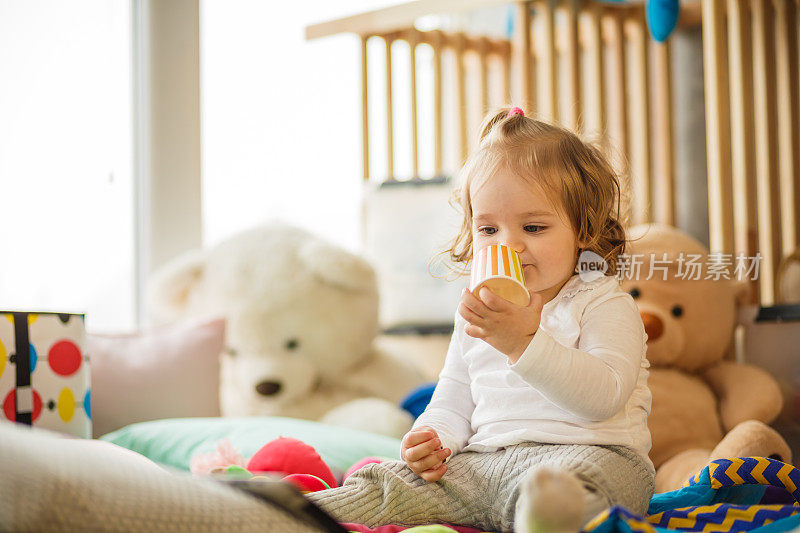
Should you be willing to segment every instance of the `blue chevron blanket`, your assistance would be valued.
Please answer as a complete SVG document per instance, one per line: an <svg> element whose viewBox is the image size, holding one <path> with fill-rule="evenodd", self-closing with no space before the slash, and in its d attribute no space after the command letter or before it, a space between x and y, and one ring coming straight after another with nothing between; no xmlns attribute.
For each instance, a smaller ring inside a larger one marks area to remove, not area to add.
<svg viewBox="0 0 800 533"><path fill-rule="evenodd" d="M637 516L620 507L613 507L603 512L586 525L585 532L599 533L662 532L682 531L691 532L739 532L776 533L800 530L800 470L789 464L763 457L745 457L714 460L690 479L679 490L653 495L646 518ZM768 487L777 487L794 500L793 504L768 504L761 502Z"/></svg>

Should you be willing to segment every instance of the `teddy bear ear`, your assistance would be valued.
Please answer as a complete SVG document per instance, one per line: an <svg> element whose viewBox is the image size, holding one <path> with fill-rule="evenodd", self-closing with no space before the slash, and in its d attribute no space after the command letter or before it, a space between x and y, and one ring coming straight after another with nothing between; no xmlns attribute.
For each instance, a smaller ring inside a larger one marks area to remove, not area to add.
<svg viewBox="0 0 800 533"><path fill-rule="evenodd" d="M205 267L205 253L199 250L185 253L162 267L154 273L148 283L146 300L148 317L154 324L173 321L185 313L191 294L202 283Z"/></svg>
<svg viewBox="0 0 800 533"><path fill-rule="evenodd" d="M376 286L375 273L372 267L365 259L322 241L315 240L305 243L298 251L298 257L313 273L317 277L324 282L346 290L358 292L373 292L377 290Z"/></svg>

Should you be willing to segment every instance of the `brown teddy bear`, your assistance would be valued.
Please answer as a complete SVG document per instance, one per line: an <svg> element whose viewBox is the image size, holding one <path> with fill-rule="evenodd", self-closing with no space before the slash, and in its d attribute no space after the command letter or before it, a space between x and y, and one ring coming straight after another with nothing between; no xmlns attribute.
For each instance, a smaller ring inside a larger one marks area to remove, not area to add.
<svg viewBox="0 0 800 533"><path fill-rule="evenodd" d="M656 493L674 490L715 457L764 456L791 462L791 451L783 438L768 425L780 412L783 401L778 384L767 372L755 366L739 363L724 357L731 347L738 306L746 302L749 295L747 276L737 279L735 257L728 256L727 274L723 263L711 264L708 251L701 243L675 228L665 225L652 224L635 226L629 230L628 260L624 271L618 271L624 289L633 296L638 305L647 335L647 357L651 365L648 383L653 397L648 423L653 441L650 456L656 468Z"/></svg>

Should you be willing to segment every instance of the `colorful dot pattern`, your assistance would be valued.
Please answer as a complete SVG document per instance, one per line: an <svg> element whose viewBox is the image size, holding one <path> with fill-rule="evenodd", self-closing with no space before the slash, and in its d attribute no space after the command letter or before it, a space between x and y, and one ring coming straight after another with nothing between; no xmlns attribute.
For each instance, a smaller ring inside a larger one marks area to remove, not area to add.
<svg viewBox="0 0 800 533"><path fill-rule="evenodd" d="M5 329L0 329L0 412L6 419L17 422L18 413L27 413L30 408L30 421L34 425L68 433L81 437L91 437L91 391L89 386L88 359L82 349L84 332L82 315L43 313L14 314L0 311L0 320L6 319L11 325L1 324ZM29 339L30 386L24 382L24 395L20 398L29 398L25 403L30 405L18 411L18 384L14 387L18 377L17 358L15 354L19 340L15 340L15 317L26 317Z"/></svg>

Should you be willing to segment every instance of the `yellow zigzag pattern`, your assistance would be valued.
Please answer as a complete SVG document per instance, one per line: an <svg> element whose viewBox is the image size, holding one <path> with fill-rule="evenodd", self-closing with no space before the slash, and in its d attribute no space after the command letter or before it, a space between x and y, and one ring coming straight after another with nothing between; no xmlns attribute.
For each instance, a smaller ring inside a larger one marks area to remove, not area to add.
<svg viewBox="0 0 800 533"><path fill-rule="evenodd" d="M625 518L625 522L632 531L644 533L657 533L656 529L646 521L644 520L631 519ZM584 531L591 531L610 517L610 509L606 509L584 526Z"/></svg>
<svg viewBox="0 0 800 533"><path fill-rule="evenodd" d="M712 505L674 509L669 512L682 511L689 513L684 517L670 517L666 528L708 532L730 532L735 522L754 523L756 514L762 511L780 511L784 505L755 505L742 508L727 508L722 523L708 523L710 516L699 518L703 529L698 529L698 514L715 514L724 503ZM746 484L740 473L750 476L759 483L765 485L775 485L775 480L770 481L765 478L764 473L771 463L767 458L748 457L750 458L728 458L722 462L712 462L708 464L710 484L713 489L720 489L723 485L714 475L722 469L725 462L731 462L724 470L724 475L737 485ZM647 517L645 521L634 519L624 519L625 523L634 531L645 533L655 533L655 528L650 524L658 524L662 522L665 513L661 512ZM785 464L775 475L788 491L793 492L798 488L790 477L795 468L790 464ZM586 526L586 530L590 531L609 518L610 514L608 509L598 515ZM704 469L683 483L683 487L699 483ZM763 518L763 526L772 523L773 519ZM755 464L750 468L755 458ZM800 506L797 501L794 506Z"/></svg>
<svg viewBox="0 0 800 533"><path fill-rule="evenodd" d="M627 525L634 531L645 533L656 533L656 529L652 526L646 522L640 521L626 520Z"/></svg>
<svg viewBox="0 0 800 533"><path fill-rule="evenodd" d="M783 482L787 490L793 493L796 489L796 486L789 477L789 473L793 471L793 466L789 464L786 464L778 471L777 476L780 481Z"/></svg>
<svg viewBox="0 0 800 533"><path fill-rule="evenodd" d="M762 484L769 485L772 483L764 477L764 472L771 463L765 458L729 458L726 460L731 462L724 471L724 475L731 479L737 486L745 483L739 473L740 469L744 468L743 472L752 475L755 480ZM783 484L788 491L793 492L798 488L789 476L795 468L790 464L785 464L775 475ZM711 462L708 466L709 470L710 484L712 488L717 489L723 486L721 482L716 479L716 472L723 466L718 462ZM702 472L702 470L682 484L683 487L698 483ZM756 459L756 464L751 471L747 472L744 459Z"/></svg>
<svg viewBox="0 0 800 533"><path fill-rule="evenodd" d="M731 463L729 467L725 470L725 475L729 477L736 485L744 484L744 480L738 474L739 469L744 465L744 461L740 458L730 458ZM715 489L719 488L723 485L720 482L713 478L713 472L712 475L712 481L711 486Z"/></svg>
<svg viewBox="0 0 800 533"><path fill-rule="evenodd" d="M726 516L722 523L707 523L701 531L704 532L730 532L735 521L740 520L748 523L753 522L756 514L761 511L766 510L778 511L784 506L780 505L760 505L741 509L732 508L727 510ZM701 506L688 513L687 517L674 517L669 520L667 527L669 529L683 529L694 530L698 520L697 515L703 513L713 513L717 511L720 506L725 504L720 503L708 506ZM653 523L659 523L662 513L647 517L647 520ZM769 519L765 519L764 525L773 522ZM690 509L688 508L676 509L677 511Z"/></svg>
<svg viewBox="0 0 800 533"><path fill-rule="evenodd" d="M610 515L610 509L606 509L597 515L584 526L584 530L590 531L606 520Z"/></svg>
<svg viewBox="0 0 800 533"><path fill-rule="evenodd" d="M681 487L687 487L691 485L691 484L695 484L699 483L701 474L702 474L703 470L702 468L700 471L699 471L681 485Z"/></svg>
<svg viewBox="0 0 800 533"><path fill-rule="evenodd" d="M769 461L765 460L759 460L755 468L751 471L751 475L761 484L766 485L770 484L763 475L764 470L770 465Z"/></svg>

